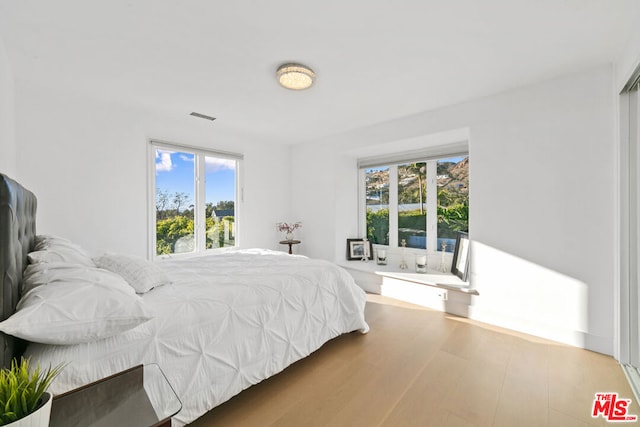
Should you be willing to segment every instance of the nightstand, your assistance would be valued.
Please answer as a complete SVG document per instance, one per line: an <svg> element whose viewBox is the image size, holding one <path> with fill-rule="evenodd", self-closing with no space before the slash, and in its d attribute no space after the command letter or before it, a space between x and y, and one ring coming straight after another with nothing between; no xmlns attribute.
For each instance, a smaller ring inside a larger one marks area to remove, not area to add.
<svg viewBox="0 0 640 427"><path fill-rule="evenodd" d="M289 248L288 253L291 254L292 254L292 246L296 244L300 244L302 242L299 240L285 240L278 242L281 244L288 244Z"/></svg>
<svg viewBox="0 0 640 427"><path fill-rule="evenodd" d="M171 417L181 411L182 405L160 368L155 364L137 366L63 394L54 397L51 410L50 427L84 427L88 426L97 427L152 427L171 427Z"/></svg>

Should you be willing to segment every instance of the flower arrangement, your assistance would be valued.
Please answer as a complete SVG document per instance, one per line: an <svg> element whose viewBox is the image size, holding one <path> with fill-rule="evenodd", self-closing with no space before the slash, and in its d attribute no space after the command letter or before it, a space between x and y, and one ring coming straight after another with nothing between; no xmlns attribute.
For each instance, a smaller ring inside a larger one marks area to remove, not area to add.
<svg viewBox="0 0 640 427"><path fill-rule="evenodd" d="M290 224L285 222L281 222L276 224L277 227L280 232L286 232L287 234L291 234L295 230L302 227L302 223L300 222L292 223Z"/></svg>

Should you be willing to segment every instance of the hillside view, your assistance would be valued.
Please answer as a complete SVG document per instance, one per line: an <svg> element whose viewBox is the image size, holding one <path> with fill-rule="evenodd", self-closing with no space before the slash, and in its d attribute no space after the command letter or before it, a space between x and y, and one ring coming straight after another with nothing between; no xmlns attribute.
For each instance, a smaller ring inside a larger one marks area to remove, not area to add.
<svg viewBox="0 0 640 427"><path fill-rule="evenodd" d="M398 228L398 242L405 240L408 247L426 248L427 212L427 194L431 191L437 191L437 224L438 250L452 251L457 231L468 231L469 179L469 157L444 159L437 162L436 181L436 188L432 189L426 182L426 163L414 163L397 166ZM389 245L389 167L367 169L366 174L367 237L374 243Z"/></svg>

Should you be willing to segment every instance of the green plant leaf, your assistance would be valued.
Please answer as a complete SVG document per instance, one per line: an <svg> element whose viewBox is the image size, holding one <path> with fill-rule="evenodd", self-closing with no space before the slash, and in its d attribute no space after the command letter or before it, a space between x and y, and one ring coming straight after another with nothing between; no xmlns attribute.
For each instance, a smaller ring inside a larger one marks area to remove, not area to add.
<svg viewBox="0 0 640 427"><path fill-rule="evenodd" d="M54 368L49 367L46 371L42 370L38 364L34 369L30 369L30 360L22 357L19 363L13 358L10 368L5 368L0 371L0 425L4 425L24 417L33 412L36 408L43 394L51 383L64 367L64 363Z"/></svg>

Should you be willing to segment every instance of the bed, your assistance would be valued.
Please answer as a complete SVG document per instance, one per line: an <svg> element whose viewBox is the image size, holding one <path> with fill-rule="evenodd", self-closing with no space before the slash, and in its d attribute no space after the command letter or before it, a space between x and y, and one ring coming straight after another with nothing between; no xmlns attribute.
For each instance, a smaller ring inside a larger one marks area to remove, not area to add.
<svg viewBox="0 0 640 427"><path fill-rule="evenodd" d="M182 402L182 410L172 420L172 425L185 425L249 387L277 373L321 347L324 343L344 333L369 331L364 317L365 295L346 271L329 262L262 249L237 250L213 255L152 263L119 254L105 254L84 265L72 265L77 259L48 259L59 248L66 257L68 248L81 249L76 245L58 237L36 235L35 225L36 197L18 183L1 174L0 209L2 296L1 329L3 364L8 365L12 357L23 354L42 365L68 363L50 389L55 395L140 364L158 363ZM59 318L59 310L68 318L83 312L104 312L121 310L127 306L127 316L110 316L108 324L101 320L95 329ZM35 319L42 317L39 331ZM45 317L48 309L54 320Z"/></svg>

